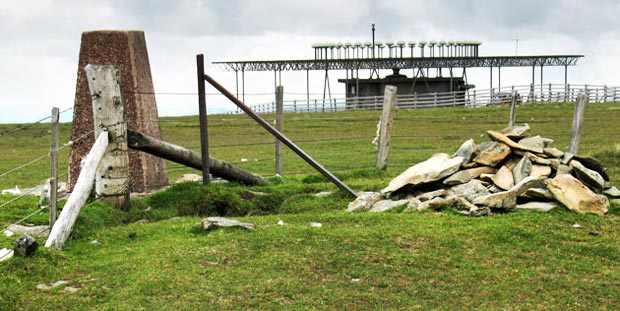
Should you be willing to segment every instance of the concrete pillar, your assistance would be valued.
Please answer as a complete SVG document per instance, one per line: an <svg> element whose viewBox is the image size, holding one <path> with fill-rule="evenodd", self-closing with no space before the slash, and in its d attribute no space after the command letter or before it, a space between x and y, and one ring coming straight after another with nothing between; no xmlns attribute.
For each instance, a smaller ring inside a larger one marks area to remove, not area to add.
<svg viewBox="0 0 620 311"><path fill-rule="evenodd" d="M161 140L160 128L144 32L140 31L90 31L82 34L77 77L72 133L73 145L70 154L70 163L68 179L68 185L72 190L79 174L81 159L88 153L94 141L93 134L85 139L78 139L93 130L92 102L84 69L87 64L114 65L119 66L121 77L122 98L125 104L127 125L129 129L135 130ZM168 185L168 176L164 160L151 155L134 150L129 150L130 190L134 192L147 192Z"/></svg>

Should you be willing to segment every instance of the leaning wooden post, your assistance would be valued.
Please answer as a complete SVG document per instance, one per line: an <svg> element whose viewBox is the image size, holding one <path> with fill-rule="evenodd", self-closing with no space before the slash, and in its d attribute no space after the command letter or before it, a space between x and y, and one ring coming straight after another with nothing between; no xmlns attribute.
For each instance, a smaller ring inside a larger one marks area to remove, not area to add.
<svg viewBox="0 0 620 311"><path fill-rule="evenodd" d="M577 154L578 150L579 141L581 128L586 105L588 100L588 95L581 93L577 96L577 100L574 111L571 133L568 151L573 154Z"/></svg>
<svg viewBox="0 0 620 311"><path fill-rule="evenodd" d="M209 185L210 182L209 155L208 130L206 100L205 82L204 65L204 55L199 53L196 57L197 63L197 75L198 89L199 111L200 135L203 181L203 185Z"/></svg>
<svg viewBox="0 0 620 311"><path fill-rule="evenodd" d="M282 132L283 128L283 86L276 86L276 128L279 132ZM276 174L282 176L282 146L280 141L276 137L275 142L275 155L276 157L275 162Z"/></svg>
<svg viewBox="0 0 620 311"><path fill-rule="evenodd" d="M125 108L121 93L120 73L118 67L111 65L95 65L89 64L85 68L92 100L94 132L96 137L104 131L108 132L110 143L98 169L95 182L95 193L104 201L126 211L130 207L129 192L129 162L127 140L127 124L125 118Z"/></svg>
<svg viewBox="0 0 620 311"><path fill-rule="evenodd" d="M383 170L387 169L389 148L394 113L396 104L397 87L389 85L386 85L384 95L383 107L382 114L379 126L378 139L377 168Z"/></svg>
<svg viewBox="0 0 620 311"><path fill-rule="evenodd" d="M512 127L515 123L516 115L517 93L517 92L513 90L512 92L511 99L511 104L509 120L508 127Z"/></svg>
<svg viewBox="0 0 620 311"><path fill-rule="evenodd" d="M50 213L49 215L50 229L52 228L56 220L57 216L57 196L58 174L58 133L59 111L59 107L55 107L52 109L51 122L51 132L50 155L50 177L49 184L50 182L49 195L49 205Z"/></svg>
<svg viewBox="0 0 620 311"><path fill-rule="evenodd" d="M91 191L97 170L103 157L107 150L109 144L107 131L104 129L99 135L85 159L84 164L79 175L75 186L69 198L63 208L57 220L52 228L44 247L54 247L59 250L63 247L71 232L74 224L81 210L89 196Z"/></svg>

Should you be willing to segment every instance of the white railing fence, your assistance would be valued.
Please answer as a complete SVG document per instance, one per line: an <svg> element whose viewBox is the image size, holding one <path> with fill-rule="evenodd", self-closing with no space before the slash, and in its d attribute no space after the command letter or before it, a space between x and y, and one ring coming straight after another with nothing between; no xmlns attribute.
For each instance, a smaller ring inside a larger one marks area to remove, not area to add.
<svg viewBox="0 0 620 311"><path fill-rule="evenodd" d="M611 87L604 85L572 84L540 84L532 85L509 86L500 88L434 93L397 95L397 108L404 109L450 107L462 106L467 107L480 107L494 105L510 104L512 91L516 91L519 103L571 102L576 101L578 93L586 93L589 103L620 102L620 87ZM378 110L382 108L383 96L370 96L366 97L343 98L300 100L284 100L284 112L294 112L298 113L311 112L328 112L350 110ZM249 105L256 113L275 113L275 102ZM241 112L237 110L229 113L235 114Z"/></svg>

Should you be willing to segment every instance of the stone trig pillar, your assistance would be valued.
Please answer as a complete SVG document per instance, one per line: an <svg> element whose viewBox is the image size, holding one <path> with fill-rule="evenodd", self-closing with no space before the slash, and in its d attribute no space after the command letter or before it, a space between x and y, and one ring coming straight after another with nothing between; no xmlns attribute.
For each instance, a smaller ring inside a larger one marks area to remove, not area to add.
<svg viewBox="0 0 620 311"><path fill-rule="evenodd" d="M93 120L92 101L84 69L88 64L107 65L117 65L120 70L122 98L124 102L126 111L127 128L144 133L161 140L160 128L144 32L140 31L90 31L82 34L77 77L72 133L73 145L70 154L70 163L68 181L71 190L74 186L80 171L80 163L82 159L89 151L94 141L94 135L84 139L79 139L93 130ZM163 187L168 185L168 177L164 160L136 150L129 150L130 190L134 192L146 192Z"/></svg>

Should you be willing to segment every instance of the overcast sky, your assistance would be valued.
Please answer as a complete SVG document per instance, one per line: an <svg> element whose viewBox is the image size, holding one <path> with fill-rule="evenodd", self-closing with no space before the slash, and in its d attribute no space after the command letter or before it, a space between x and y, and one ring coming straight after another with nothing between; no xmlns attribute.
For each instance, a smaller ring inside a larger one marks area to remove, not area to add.
<svg viewBox="0 0 620 311"><path fill-rule="evenodd" d="M155 89L157 98L160 115L196 114L197 98L190 94L168 93L196 93L195 68L195 54L204 53L207 61L291 59L306 59L314 57L311 44L318 41L368 41L371 37L370 25L375 22L377 41L460 40L480 40L480 55L585 54L578 66L569 68L569 82L620 86L620 0L549 0L545 1L463 0L285 0L152 0L0 0L0 108L0 123L31 122L48 115L52 107L69 108L73 103L81 32L91 30L132 29L145 31ZM246 93L268 93L273 91L273 73L247 73ZM305 73L285 72L282 76L282 83L290 99L297 93L305 93ZM531 69L502 70L502 84L528 84L531 79ZM235 87L235 75L208 64L207 71L233 92ZM469 80L480 89L489 87L487 70L468 73ZM563 83L563 67L545 70L545 83ZM232 109L220 96L209 96L209 111L214 112ZM311 93L321 93L323 88L322 73L311 73ZM247 97L248 104L271 101L274 95ZM334 93L343 93L343 87L332 81L331 88ZM331 74L332 79L343 78L344 72Z"/></svg>

